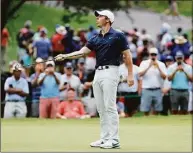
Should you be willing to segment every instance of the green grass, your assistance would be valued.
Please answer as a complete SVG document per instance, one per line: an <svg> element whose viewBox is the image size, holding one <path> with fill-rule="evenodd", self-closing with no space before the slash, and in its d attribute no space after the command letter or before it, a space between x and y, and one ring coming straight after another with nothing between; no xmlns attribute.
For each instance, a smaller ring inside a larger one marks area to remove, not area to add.
<svg viewBox="0 0 193 153"><path fill-rule="evenodd" d="M162 12L168 8L168 2L167 0L163 1L165 0L161 0L159 1L141 1L139 2L139 6L140 6L144 8L148 8L147 9L160 13L164 13ZM182 1L177 1L178 5L178 9L180 13L180 14L191 17L192 15L192 2L193 1L189 0L184 1L186 0Z"/></svg>
<svg viewBox="0 0 193 153"><path fill-rule="evenodd" d="M166 117L160 116L138 117L120 119L120 131L121 149L105 150L98 148L93 148L89 147L89 143L99 138L99 119L75 120L51 120L29 119L15 119L7 120L3 119L1 123L1 143L2 151L22 151L27 152L54 151L71 152L69 151L90 152L103 152L101 151L110 152L162 152L191 152L192 140L192 118L189 114L188 116L170 116Z"/></svg>
<svg viewBox="0 0 193 153"><path fill-rule="evenodd" d="M48 35L49 37L54 34L55 30L55 26L56 24L60 24L64 25L64 24L68 23L75 29L82 27L83 28L87 28L91 23L94 27L95 25L95 17L91 15L86 16L82 16L79 14L71 13L65 10L61 9L50 8L39 5L25 4L18 11L14 18L11 19L6 26L7 26L11 36L11 40L9 45L6 65L9 61L14 60L16 59L17 55L17 50L16 35L18 32L23 26L25 21L27 20L31 20L32 22L32 29L36 30L38 25L44 25L48 30Z"/></svg>

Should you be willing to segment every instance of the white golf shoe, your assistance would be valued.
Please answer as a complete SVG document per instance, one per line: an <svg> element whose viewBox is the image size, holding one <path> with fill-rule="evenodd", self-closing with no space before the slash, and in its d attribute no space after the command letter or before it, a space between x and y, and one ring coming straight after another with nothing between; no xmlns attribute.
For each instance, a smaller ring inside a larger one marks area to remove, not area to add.
<svg viewBox="0 0 193 153"><path fill-rule="evenodd" d="M101 140L98 140L89 144L91 145L89 146L94 147L99 147L103 144L105 143Z"/></svg>
<svg viewBox="0 0 193 153"><path fill-rule="evenodd" d="M120 143L116 141L110 141L110 140L106 142L105 143L100 145L100 148L107 149L119 149L120 147Z"/></svg>

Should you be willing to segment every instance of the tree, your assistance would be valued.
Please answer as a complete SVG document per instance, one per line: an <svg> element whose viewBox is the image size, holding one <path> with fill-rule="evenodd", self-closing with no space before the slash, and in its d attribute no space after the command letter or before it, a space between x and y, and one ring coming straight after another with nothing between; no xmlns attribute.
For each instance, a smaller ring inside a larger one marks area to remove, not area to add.
<svg viewBox="0 0 193 153"><path fill-rule="evenodd" d="M1 0L1 31L4 28L7 23L14 15L21 7L26 1L27 0L19 0L21 1L17 0Z"/></svg>

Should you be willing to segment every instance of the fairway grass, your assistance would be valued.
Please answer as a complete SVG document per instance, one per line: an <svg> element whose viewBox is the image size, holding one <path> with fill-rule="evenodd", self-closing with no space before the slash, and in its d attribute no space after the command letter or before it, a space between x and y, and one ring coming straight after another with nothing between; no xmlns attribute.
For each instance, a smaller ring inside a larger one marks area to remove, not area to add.
<svg viewBox="0 0 193 153"><path fill-rule="evenodd" d="M33 119L12 119L8 120L2 119L1 122L1 152L10 151L36 152L49 151L72 152L72 151L87 152L156 152L191 152L192 148L192 116L188 115L189 116L167 116L169 117L157 116L141 117L125 118L120 120L120 131L121 149L114 149L106 150L98 148L90 148L89 143L98 139L99 137L99 118L92 119L80 120L55 120Z"/></svg>

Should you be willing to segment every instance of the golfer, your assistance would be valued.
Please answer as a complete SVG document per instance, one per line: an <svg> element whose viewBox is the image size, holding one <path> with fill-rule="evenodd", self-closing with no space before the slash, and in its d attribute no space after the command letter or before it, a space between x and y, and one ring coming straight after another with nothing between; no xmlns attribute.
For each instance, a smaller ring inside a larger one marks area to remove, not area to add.
<svg viewBox="0 0 193 153"><path fill-rule="evenodd" d="M74 59L86 56L88 54L92 51L96 51L96 70L94 79L92 84L94 90L94 94L96 101L97 108L100 118L101 131L100 135L100 139L90 144L91 147L98 147L107 149L114 148L120 148L120 143L118 131L119 127L119 118L118 113L116 107L116 100L117 88L119 80L118 67L120 64L120 60L124 55L128 69L128 85L131 86L134 84L132 64L132 57L129 48L128 43L123 33L119 31L115 30L111 27L114 21L114 15L111 11L107 10L101 11L95 11L96 21L97 26L101 28L100 33L92 37L83 48L78 51L68 54L61 54L55 57L55 61L61 61L67 59Z"/></svg>

